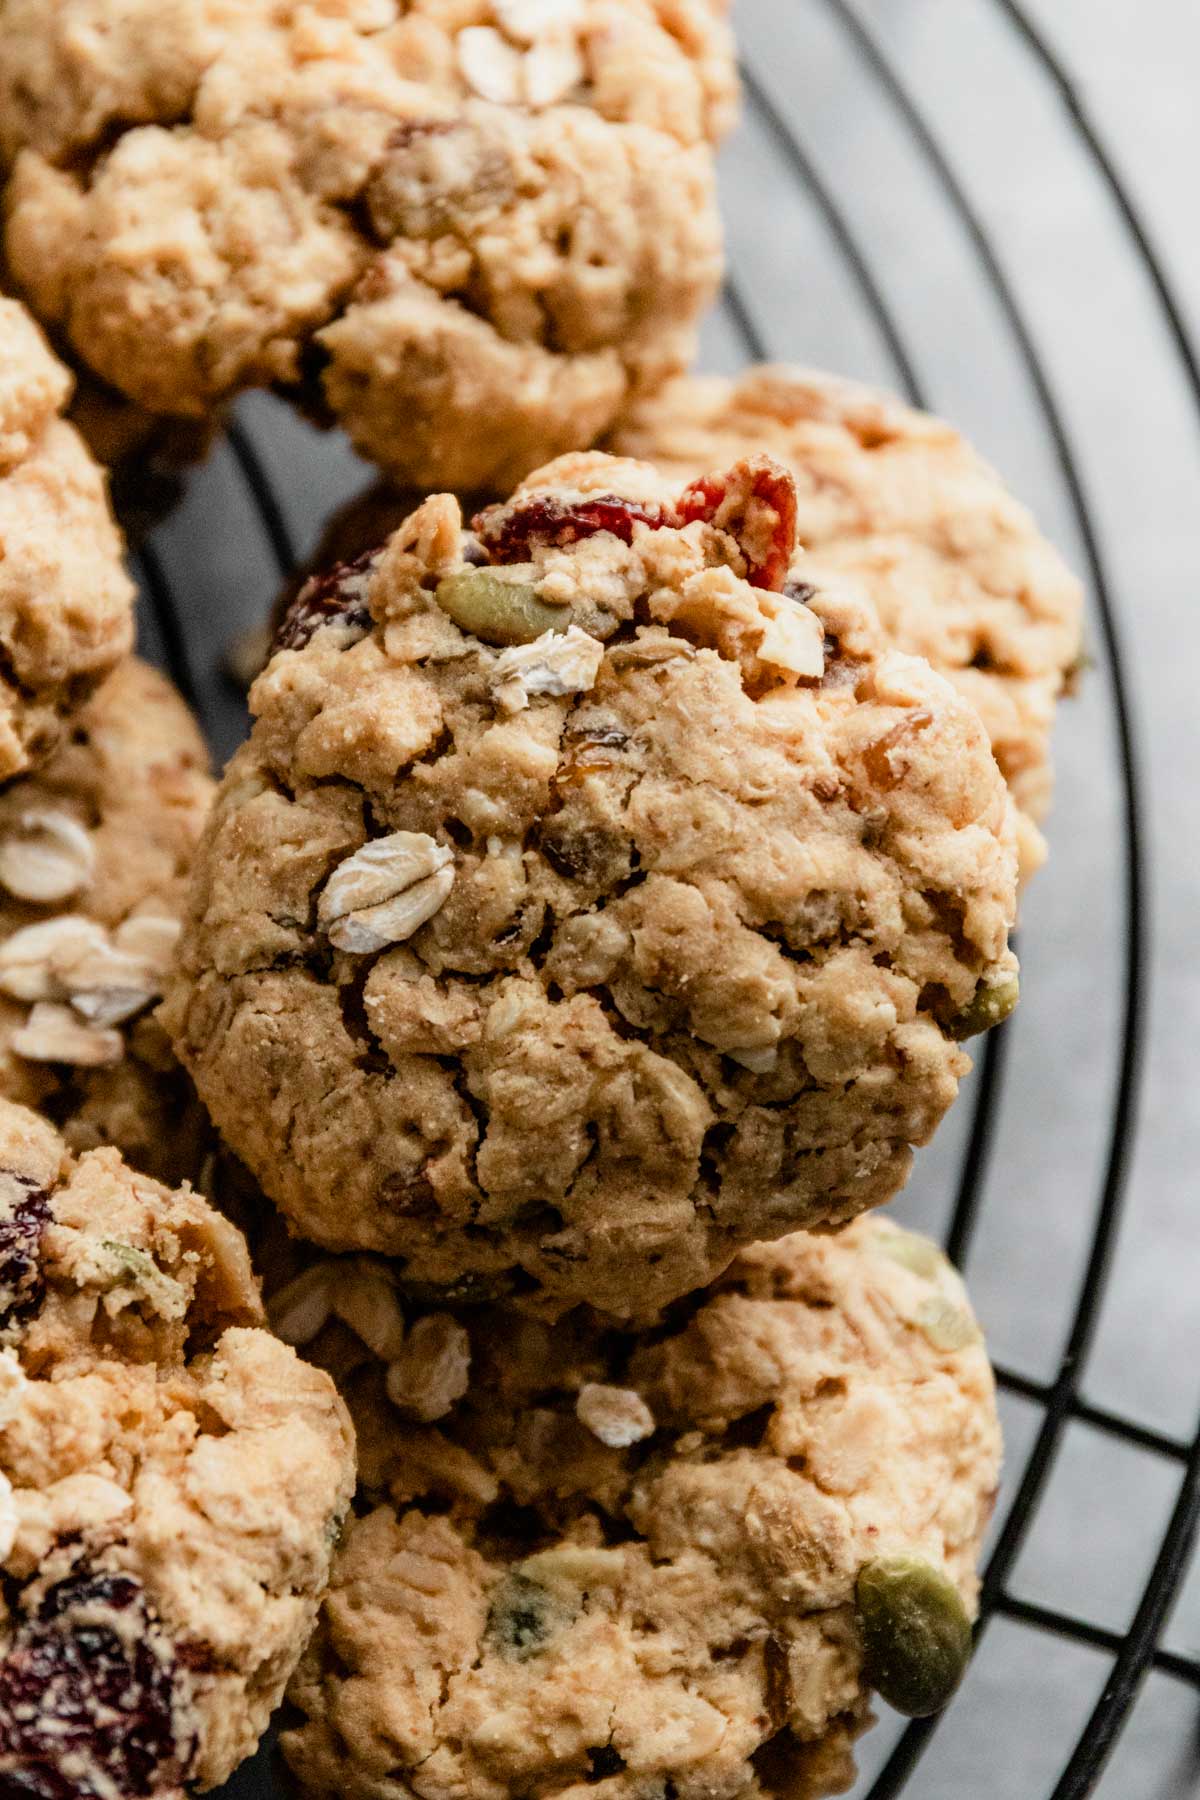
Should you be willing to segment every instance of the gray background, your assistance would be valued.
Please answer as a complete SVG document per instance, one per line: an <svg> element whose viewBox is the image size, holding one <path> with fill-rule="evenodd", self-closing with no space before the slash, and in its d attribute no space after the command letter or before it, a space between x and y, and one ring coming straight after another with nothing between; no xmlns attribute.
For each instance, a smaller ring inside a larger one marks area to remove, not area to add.
<svg viewBox="0 0 1200 1800"><path fill-rule="evenodd" d="M847 25L847 12L867 25L952 167L1014 294L1059 406L1118 616L1135 715L1153 879L1149 1042L1123 1224L1082 1391L1090 1403L1184 1441L1194 1436L1200 1400L1197 1052L1200 1048L1200 973L1192 953L1200 885L1200 765L1195 738L1200 415L1144 266L1062 98L999 0L739 0L743 53L810 164L807 179L758 108L751 108L722 165L732 266L754 329L770 352L897 385L898 365L810 178L829 194L869 265L924 394L970 433L1085 571L1080 529L1040 401L978 252L907 120ZM1023 1005L1009 1033L1007 1068L968 1273L997 1361L1037 1381L1054 1380L1090 1242L1117 1084L1127 836L1122 820L1111 675L1103 658L1060 721L1052 859L1030 893L1022 921ZM1032 8L1120 168L1189 324L1200 330L1200 233L1196 228L1200 9L1187 0L1043 0ZM990 1626L966 1687L937 1732L908 1791L928 1800L1036 1800L1049 1795L1107 1675L1107 1657L1001 1617ZM1129 1623L1178 1490L1182 1465L1072 1421L1008 1586L1015 1596L1121 1633ZM221 445L154 542L186 617L189 656L212 739L224 753L242 731L241 706L217 673L222 644L265 609L278 583L267 540L235 461ZM1200 1793L1200 1694L1170 1673L1152 1673L1098 1791L1109 1800L1169 1800ZM340 440L311 433L270 400L253 396L240 409L303 551L333 507L368 479ZM948 1218L970 1120L968 1101L925 1155L898 1211L936 1231ZM998 1513L1002 1520L1040 1414L1031 1401L1005 1396L1010 1474ZM1193 1574L1166 1629L1167 1647L1200 1658L1200 1578ZM728 304L705 329L705 363L735 369L747 352ZM863 1794L899 1729L887 1717L862 1749ZM244 1798L267 1791L262 1760L230 1788Z"/></svg>

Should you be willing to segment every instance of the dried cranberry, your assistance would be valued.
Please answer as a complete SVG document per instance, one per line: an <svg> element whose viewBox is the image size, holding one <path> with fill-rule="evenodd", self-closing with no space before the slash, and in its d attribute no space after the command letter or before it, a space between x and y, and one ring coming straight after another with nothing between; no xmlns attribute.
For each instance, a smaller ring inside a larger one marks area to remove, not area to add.
<svg viewBox="0 0 1200 1800"><path fill-rule="evenodd" d="M92 1800L115 1795L134 1800L180 1787L194 1753L194 1738L180 1729L182 1682L171 1645L149 1611L141 1585L132 1577L84 1571L50 1588L34 1618L22 1623L0 1668L0 1795L30 1796L32 1800Z"/></svg>
<svg viewBox="0 0 1200 1800"><path fill-rule="evenodd" d="M532 546L565 547L599 532L609 532L628 545L632 540L634 526L638 521L656 529L675 522L658 503L639 503L608 494L578 501L565 501L547 493L516 504L489 507L475 516L471 524L495 563L528 562Z"/></svg>
<svg viewBox="0 0 1200 1800"><path fill-rule="evenodd" d="M30 1316L39 1305L44 1287L41 1269L41 1243L51 1212L49 1194L27 1178L10 1173L3 1178L25 1196L13 1202L7 1217L0 1217L0 1332Z"/></svg>
<svg viewBox="0 0 1200 1800"><path fill-rule="evenodd" d="M775 591L782 590L795 547L797 511L796 485L788 470L768 457L760 456L746 459L728 472L706 476L691 484L681 497L678 508L681 523L700 521L713 523L736 539L748 565L747 578L752 585Z"/></svg>
<svg viewBox="0 0 1200 1800"><path fill-rule="evenodd" d="M555 818L543 828L538 841L541 853L552 868L565 879L583 881L591 885L613 887L630 873L630 846L628 840L601 827L572 825L562 818Z"/></svg>
<svg viewBox="0 0 1200 1800"><path fill-rule="evenodd" d="M871 780L881 791L890 791L896 788L904 778L911 759L904 754L910 740L933 724L934 714L926 709L914 709L907 712L882 735L865 746L862 752L862 761ZM893 752L900 752L899 761L893 761Z"/></svg>
<svg viewBox="0 0 1200 1800"><path fill-rule="evenodd" d="M337 624L361 637L370 632L372 620L366 598L366 575L379 552L374 549L309 580L288 607L276 631L273 649L302 649L319 630L328 625Z"/></svg>

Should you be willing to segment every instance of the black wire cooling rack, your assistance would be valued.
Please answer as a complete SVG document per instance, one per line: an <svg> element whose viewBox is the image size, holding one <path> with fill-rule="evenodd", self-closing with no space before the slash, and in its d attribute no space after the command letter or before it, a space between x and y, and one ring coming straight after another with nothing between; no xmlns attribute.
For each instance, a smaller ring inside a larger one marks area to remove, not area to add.
<svg viewBox="0 0 1200 1800"><path fill-rule="evenodd" d="M871 17L870 0L799 0L785 11L775 0L759 0L782 30L801 35L812 18L841 34L860 81L876 85L970 249L1029 387L1073 517L1097 621L1095 682L1103 684L1117 770L1122 930L1114 1076L1086 1251L1077 1291L1055 1297L1063 1322L1063 1348L1048 1380L998 1366L1000 1389L1035 1410L1037 1422L1024 1460L1009 1469L984 1577L979 1637L998 1619L1011 1621L1034 1641L1049 1636L1100 1652L1102 1678L1085 1722L1048 1790L1049 1800L1076 1800L1092 1791L1151 1669L1200 1691L1200 1659L1163 1647L1163 1627L1183 1579L1200 1513L1200 1432L1188 1441L1132 1417L1089 1404L1081 1390L1108 1281L1135 1139L1146 1020L1149 912L1140 759L1109 572L1073 436L1057 397L1053 375L987 222ZM1117 1630L1013 1591L1012 1573L1043 1506L1058 1452L1072 1421L1133 1447L1174 1471L1175 1495L1148 1574L1126 1630ZM928 404L917 363L860 229L803 141L804 108L782 105L751 56L743 72L750 119L772 147L781 180L797 185L817 212L890 361L896 383L916 405ZM985 0L1001 15L1040 78L1051 86L1114 209L1167 329L1180 376L1200 410L1200 369L1167 275L1106 142L1041 28L1018 0ZM1010 1058L1010 1027L988 1037L971 1095L944 1242L954 1262L967 1264L977 1232ZM151 541L139 551L140 571L161 656L186 694L203 707L214 676L196 678L206 625ZM254 510L279 579L290 576L301 558L255 414L232 422L226 440L230 464ZM764 331L756 316L756 293L735 261L722 306L725 326L746 359L805 355L807 346ZM911 1723L898 1734L870 1784L859 1790L867 1800L924 1792L918 1765L941 1726L936 1720ZM1007 1787L985 1789L1011 1800Z"/></svg>

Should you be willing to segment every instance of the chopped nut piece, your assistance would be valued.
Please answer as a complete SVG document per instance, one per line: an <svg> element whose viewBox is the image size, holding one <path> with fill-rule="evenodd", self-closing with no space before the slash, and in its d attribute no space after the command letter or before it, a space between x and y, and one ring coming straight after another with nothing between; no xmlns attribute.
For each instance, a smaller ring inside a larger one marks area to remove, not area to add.
<svg viewBox="0 0 1200 1800"><path fill-rule="evenodd" d="M368 954L406 939L440 909L454 883L453 852L426 834L401 831L372 841L341 864L328 881L318 905L318 921L336 947L354 954Z"/></svg>
<svg viewBox="0 0 1200 1800"><path fill-rule="evenodd" d="M334 1280L337 1266L329 1261L321 1261L311 1266L277 1292L268 1303L267 1310L269 1322L278 1337L295 1348L302 1348L314 1340L327 1323L332 1312Z"/></svg>
<svg viewBox="0 0 1200 1800"><path fill-rule="evenodd" d="M601 1384L589 1383L580 1388L576 1404L576 1414L582 1424L601 1442L611 1448L626 1448L652 1435L656 1428L654 1417L644 1400L635 1391Z"/></svg>
<svg viewBox="0 0 1200 1800"><path fill-rule="evenodd" d="M39 1000L33 1007L25 1025L13 1035L11 1042L14 1053L30 1061L63 1063L78 1067L98 1067L111 1065L121 1061L125 1045L120 1032L87 1024L70 1006Z"/></svg>
<svg viewBox="0 0 1200 1800"><path fill-rule="evenodd" d="M457 56L460 70L469 87L481 98L500 104L517 104L522 97L522 56L508 41L492 26L471 26L459 32L456 39Z"/></svg>
<svg viewBox="0 0 1200 1800"><path fill-rule="evenodd" d="M805 607L782 596L773 603L764 595L762 608L767 617L762 637L757 647L757 655L762 662L805 678L820 679L824 673L824 630L816 615Z"/></svg>
<svg viewBox="0 0 1200 1800"><path fill-rule="evenodd" d="M400 1355L390 1364L387 1375L387 1392L390 1400L400 1410L426 1423L444 1417L466 1392L469 1383L470 1343L467 1331L447 1314L431 1314L419 1320L410 1331Z"/></svg>
<svg viewBox="0 0 1200 1800"><path fill-rule="evenodd" d="M86 829L65 813L44 809L30 809L19 815L15 830L0 843L0 883L17 898L36 904L61 903L91 883L94 874L96 857L93 839Z"/></svg>
<svg viewBox="0 0 1200 1800"><path fill-rule="evenodd" d="M568 694L589 691L594 685L604 654L602 643L572 624L565 634L547 632L530 644L513 646L502 652L496 663L494 689L497 701L504 711L514 713L527 707L531 696L541 694L559 697Z"/></svg>
<svg viewBox="0 0 1200 1800"><path fill-rule="evenodd" d="M364 1259L355 1259L337 1269L332 1302L334 1312L379 1359L389 1363L401 1355L405 1338L404 1318L393 1283L384 1265Z"/></svg>

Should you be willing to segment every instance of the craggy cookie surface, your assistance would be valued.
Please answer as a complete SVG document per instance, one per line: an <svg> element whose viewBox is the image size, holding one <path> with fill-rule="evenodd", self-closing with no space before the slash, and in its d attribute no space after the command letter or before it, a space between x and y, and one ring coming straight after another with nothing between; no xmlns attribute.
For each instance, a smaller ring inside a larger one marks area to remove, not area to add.
<svg viewBox="0 0 1200 1800"><path fill-rule="evenodd" d="M863 582L875 603L890 641L948 675L979 710L1020 809L1022 875L1033 873L1046 851L1038 825L1047 812L1051 789L1050 734L1055 706L1080 658L1082 598L1079 584L1028 513L951 427L881 392L806 370L766 366L736 379L683 377L632 415L614 435L613 448L653 461L680 481L756 450L777 458L794 472L798 495L797 530L800 543Z"/></svg>
<svg viewBox="0 0 1200 1800"><path fill-rule="evenodd" d="M7 196L6 256L25 293L103 378L151 411L202 416L240 387L273 383L315 385L365 453L423 486L505 485L554 452L594 441L633 392L652 389L690 359L696 318L715 290L722 267L710 147L731 120L736 84L722 0L263 0L232 7L224 0L9 0L0 15L0 155L15 159Z"/></svg>
<svg viewBox="0 0 1200 1800"><path fill-rule="evenodd" d="M851 1740L867 1719L870 1686L914 1713L944 1704L967 1662L979 1545L998 1477L999 1436L990 1368L959 1279L929 1242L872 1217L833 1237L794 1236L742 1254L710 1291L682 1303L663 1326L641 1336L602 1327L583 1309L551 1327L500 1311L404 1314L383 1266L355 1258L316 1266L272 1300L272 1317L337 1374L360 1433L360 1494L316 1635L289 1692L305 1720L284 1735L285 1754L307 1793L357 1800L561 1799L810 1800L849 1784Z"/></svg>
<svg viewBox="0 0 1200 1800"><path fill-rule="evenodd" d="M375 557L306 589L283 625L279 650L251 693L257 725L227 771L195 869L180 962L162 1015L220 1130L300 1233L328 1247L378 1249L403 1260L405 1280L462 1295L514 1293L551 1312L583 1299L618 1315L641 1315L712 1278L742 1243L848 1217L894 1193L969 1066L957 1040L996 1021L1016 1000L1015 962L1005 940L1016 897L1011 805L976 713L924 663L884 648L868 605L833 588L780 590L792 559L790 479L763 460L678 492L647 466L585 455L561 459L464 533L452 498L431 498Z"/></svg>
<svg viewBox="0 0 1200 1800"><path fill-rule="evenodd" d="M0 791L0 1094L51 1115L75 1151L112 1143L135 1165L169 1181L196 1175L202 1155L203 1113L151 1009L159 997L179 932L185 880L214 793L203 742L188 709L163 676L130 658L75 717L67 738L43 768Z"/></svg>
<svg viewBox="0 0 1200 1800"><path fill-rule="evenodd" d="M56 741L64 719L131 648L133 589L123 567L121 541L109 509L104 477L74 429L60 418L72 381L22 307L0 296L0 781L22 772L43 759Z"/></svg>
<svg viewBox="0 0 1200 1800"><path fill-rule="evenodd" d="M0 1790L34 1796L175 1797L188 1785L219 1783L253 1750L310 1631L353 1484L353 1431L329 1380L265 1330L244 1243L201 1199L134 1175L113 1150L91 1151L75 1163L47 1122L0 1100L0 1556L7 1602L0 1628Z"/></svg>

